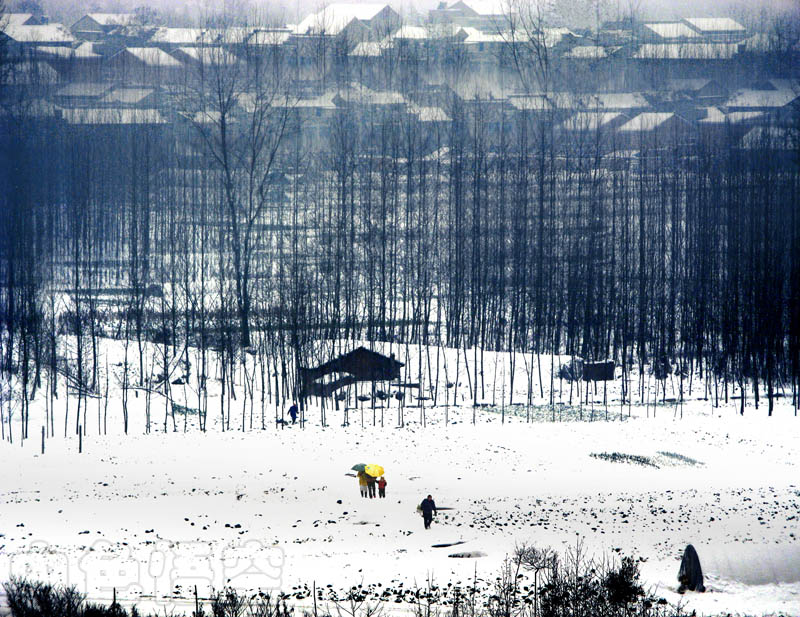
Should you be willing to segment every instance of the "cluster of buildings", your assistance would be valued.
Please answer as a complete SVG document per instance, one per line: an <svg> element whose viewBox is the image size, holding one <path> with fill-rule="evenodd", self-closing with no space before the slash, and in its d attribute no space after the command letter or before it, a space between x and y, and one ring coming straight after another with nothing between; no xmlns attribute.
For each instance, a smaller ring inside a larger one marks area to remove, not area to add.
<svg viewBox="0 0 800 617"><path fill-rule="evenodd" d="M508 15L508 3L501 0L462 0L442 3L416 24L407 23L387 4L331 4L293 24L266 26L163 27L142 23L135 13L88 13L69 27L30 14L10 13L0 17L0 35L13 64L3 77L7 92L23 87L43 101L40 108L71 125L165 124L186 111L176 110L172 93L189 82L202 66L280 57L292 68L294 96L286 100L311 131L322 132L340 109L356 107L397 111L429 128L446 128L451 121L450 102L456 97L469 106L482 105L491 111L486 117L549 114L564 134L603 130L629 145L636 139L703 132L730 135L731 127L743 142L775 129L788 145L793 132L779 128L800 111L800 85L794 80L800 63L800 45L769 33L751 32L732 18L686 18L669 22L620 20L590 31L564 27L536 28L523 16ZM519 72L534 61L544 59L553 78L547 89L523 85ZM413 65L414 79L407 79Z"/></svg>

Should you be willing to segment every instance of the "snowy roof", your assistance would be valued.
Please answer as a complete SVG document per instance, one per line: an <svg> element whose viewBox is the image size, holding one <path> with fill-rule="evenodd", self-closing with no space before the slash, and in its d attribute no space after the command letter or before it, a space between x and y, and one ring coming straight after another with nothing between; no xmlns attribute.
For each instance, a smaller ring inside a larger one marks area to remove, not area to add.
<svg viewBox="0 0 800 617"><path fill-rule="evenodd" d="M579 112L565 121L560 128L569 131L579 131L584 130L591 131L595 131L617 121L621 122L629 117L619 112Z"/></svg>
<svg viewBox="0 0 800 617"><path fill-rule="evenodd" d="M607 57L607 53L605 48L601 46L589 45L583 46L576 46L564 54L564 57L580 59L599 59Z"/></svg>
<svg viewBox="0 0 800 617"><path fill-rule="evenodd" d="M51 43L68 44L73 43L75 39L68 29L61 24L54 23L45 25L7 25L1 29L10 39L20 43Z"/></svg>
<svg viewBox="0 0 800 617"><path fill-rule="evenodd" d="M392 39L406 39L421 40L430 38L431 34L430 29L420 26L416 26L404 25L389 37Z"/></svg>
<svg viewBox="0 0 800 617"><path fill-rule="evenodd" d="M460 37L465 44L492 43L504 43L506 40L502 34L494 33L487 33L472 27L461 27L456 35Z"/></svg>
<svg viewBox="0 0 800 617"><path fill-rule="evenodd" d="M719 18L700 18L695 17L691 18L685 18L682 20L699 32L705 33L722 32L744 32L745 28L733 19L727 17Z"/></svg>
<svg viewBox="0 0 800 617"><path fill-rule="evenodd" d="M211 33L208 29L194 28L184 28L158 27L150 39L150 43L158 43L182 45L197 43L209 38Z"/></svg>
<svg viewBox="0 0 800 617"><path fill-rule="evenodd" d="M365 41L357 44L355 48L350 53L351 56L362 57L380 57L383 49L381 43L372 41Z"/></svg>
<svg viewBox="0 0 800 617"><path fill-rule="evenodd" d="M619 127L618 131L625 132L651 131L657 128L673 118L676 114L669 112L643 112Z"/></svg>
<svg viewBox="0 0 800 617"><path fill-rule="evenodd" d="M645 23L643 26L661 38L667 39L682 38L695 38L701 36L685 24L680 22L671 22L667 23Z"/></svg>
<svg viewBox="0 0 800 617"><path fill-rule="evenodd" d="M420 122L446 122L450 121L449 116L439 107L410 105L408 110L411 114L415 115Z"/></svg>
<svg viewBox="0 0 800 617"><path fill-rule="evenodd" d="M62 109L62 116L67 123L75 125L122 125L145 124L165 124L165 120L159 111L154 109L119 109L105 108L99 109L93 108Z"/></svg>
<svg viewBox="0 0 800 617"><path fill-rule="evenodd" d="M673 43L669 44L642 44L633 56L637 59L683 59L692 60L715 59L731 59L738 51L738 45L734 43Z"/></svg>
<svg viewBox="0 0 800 617"><path fill-rule="evenodd" d="M730 123L740 123L761 118L764 114L758 111L746 112L748 111L725 113L717 107L707 107L705 110L706 114L705 118L700 119L699 123L710 125Z"/></svg>
<svg viewBox="0 0 800 617"><path fill-rule="evenodd" d="M73 59L98 59L103 57L93 50L93 44L89 42L85 42L74 48L63 46L40 46L36 48L36 52L41 55L63 58Z"/></svg>
<svg viewBox="0 0 800 617"><path fill-rule="evenodd" d="M110 90L111 85L106 83L80 82L72 82L57 91L55 96L64 97L101 97Z"/></svg>
<svg viewBox="0 0 800 617"><path fill-rule="evenodd" d="M88 16L97 23L102 26L125 26L134 25L136 22L136 16L132 13L89 13Z"/></svg>
<svg viewBox="0 0 800 617"><path fill-rule="evenodd" d="M736 107L749 108L782 108L796 100L800 97L800 91L789 89L781 89L779 90L741 90L736 93L727 101L726 106L736 108Z"/></svg>
<svg viewBox="0 0 800 617"><path fill-rule="evenodd" d="M331 110L336 108L334 101L336 95L336 91L330 91L320 95L320 96L310 99L299 99L294 104L295 107L304 108L318 108Z"/></svg>
<svg viewBox="0 0 800 617"><path fill-rule="evenodd" d="M525 95L521 96L515 96L509 97L509 103L516 109L522 111L543 111L551 109L553 106L545 95Z"/></svg>
<svg viewBox="0 0 800 617"><path fill-rule="evenodd" d="M337 35L349 25L354 20L369 22L389 5L373 3L365 4L356 4L342 3L340 4L331 4L316 13L310 14L295 27L295 34L320 34Z"/></svg>
<svg viewBox="0 0 800 617"><path fill-rule="evenodd" d="M463 7L468 9L477 15L484 17L505 15L509 12L509 8L511 3L507 0L459 0L447 8L452 9L459 9Z"/></svg>
<svg viewBox="0 0 800 617"><path fill-rule="evenodd" d="M31 13L5 13L0 16L0 24L15 25L26 25L28 21L32 19L34 15Z"/></svg>
<svg viewBox="0 0 800 617"><path fill-rule="evenodd" d="M139 60L143 63L149 66L154 66L170 68L178 68L183 64L160 48L146 48L128 47L125 51Z"/></svg>
<svg viewBox="0 0 800 617"><path fill-rule="evenodd" d="M120 87L112 90L105 95L101 100L102 103L107 104L121 103L122 104L137 104L152 94L154 90L150 88L126 88Z"/></svg>
<svg viewBox="0 0 800 617"><path fill-rule="evenodd" d="M282 29L278 30L274 29L267 30L261 29L255 29L247 40L247 45L258 45L262 46L271 45L281 45L288 41L292 33L287 29Z"/></svg>

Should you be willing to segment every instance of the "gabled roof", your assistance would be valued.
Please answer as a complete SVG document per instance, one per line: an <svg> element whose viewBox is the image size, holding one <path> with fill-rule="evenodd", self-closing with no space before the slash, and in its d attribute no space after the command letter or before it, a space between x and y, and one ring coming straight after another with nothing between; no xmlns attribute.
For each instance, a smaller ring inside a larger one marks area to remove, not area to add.
<svg viewBox="0 0 800 617"><path fill-rule="evenodd" d="M166 44L185 45L198 43L209 38L210 31L206 29L193 28L158 27L150 38L150 42L156 44Z"/></svg>
<svg viewBox="0 0 800 617"><path fill-rule="evenodd" d="M112 90L105 95L100 101L104 104L127 104L131 105L140 103L148 97L153 94L154 90L150 88L134 88L120 87Z"/></svg>
<svg viewBox="0 0 800 617"><path fill-rule="evenodd" d="M513 96L509 97L509 102L512 107L521 111L546 111L553 108L552 104L545 95L540 95L536 94L534 95Z"/></svg>
<svg viewBox="0 0 800 617"><path fill-rule="evenodd" d="M381 56L383 48L381 43L372 41L364 41L357 44L355 48L350 53L351 56L360 57L377 57Z"/></svg>
<svg viewBox="0 0 800 617"><path fill-rule="evenodd" d="M416 115L419 122L449 122L450 120L449 116L440 107L422 106L410 105L408 109L409 113Z"/></svg>
<svg viewBox="0 0 800 617"><path fill-rule="evenodd" d="M146 65L153 67L176 68L183 66L181 62L161 49L152 47L147 48L127 47L122 53L127 53L133 56Z"/></svg>
<svg viewBox="0 0 800 617"><path fill-rule="evenodd" d="M658 128L674 118L679 117L671 112L643 112L619 127L619 132L638 132L643 131L645 132L654 130Z"/></svg>
<svg viewBox="0 0 800 617"><path fill-rule="evenodd" d="M61 24L54 23L45 25L8 25L1 29L9 38L19 43L41 43L70 44L76 40L66 27Z"/></svg>
<svg viewBox="0 0 800 617"><path fill-rule="evenodd" d="M620 112L579 112L566 120L561 126L562 130L573 131L595 131L601 128L618 123L622 124L630 118Z"/></svg>
<svg viewBox="0 0 800 617"><path fill-rule="evenodd" d="M496 33L488 33L473 27L461 27L456 34L456 37L460 38L464 44L495 43L505 43L506 39L502 34Z"/></svg>
<svg viewBox="0 0 800 617"><path fill-rule="evenodd" d="M164 124L166 121L158 110L150 109L78 108L74 109L62 109L62 118L69 124L76 125L125 125L148 124Z"/></svg>
<svg viewBox="0 0 800 617"><path fill-rule="evenodd" d="M477 16L484 17L494 17L506 15L509 12L511 3L507 0L459 0L448 7L450 10L457 9L466 8Z"/></svg>
<svg viewBox="0 0 800 617"><path fill-rule="evenodd" d="M403 25L395 32L389 36L390 39L413 40L423 40L431 38L431 32L428 28L420 26Z"/></svg>
<svg viewBox="0 0 800 617"><path fill-rule="evenodd" d="M744 32L745 28L733 19L727 17L717 18L703 18L693 17L691 18L683 18L683 21L697 31L703 33L716 33L723 32L727 33L734 32Z"/></svg>
<svg viewBox="0 0 800 617"><path fill-rule="evenodd" d="M126 26L133 25L137 23L136 15L133 13L89 13L87 16L89 17L101 26Z"/></svg>
<svg viewBox="0 0 800 617"><path fill-rule="evenodd" d="M697 32L685 24L680 22L668 22L666 23L645 23L644 27L659 37L664 39L687 38L696 38L700 36Z"/></svg>
<svg viewBox="0 0 800 617"><path fill-rule="evenodd" d="M707 125L720 125L728 123L733 124L756 120L763 117L765 113L758 111L754 111L750 112L746 111L725 113L717 107L707 107L705 110L706 116L697 122Z"/></svg>
<svg viewBox="0 0 800 617"><path fill-rule="evenodd" d="M85 42L74 48L65 46L38 46L36 49L37 54L54 58L75 59L81 59L85 60L92 59L99 59L103 57L94 51L92 42Z"/></svg>
<svg viewBox="0 0 800 617"><path fill-rule="evenodd" d="M329 5L316 13L310 14L295 27L295 33L300 35L309 34L326 34L334 36L338 34L354 21L369 22L390 5L386 4L368 3L364 4L337 3Z"/></svg>
<svg viewBox="0 0 800 617"><path fill-rule="evenodd" d="M32 13L5 13L0 16L0 24L15 25L19 26L24 25L32 25L27 22L35 21Z"/></svg>
<svg viewBox="0 0 800 617"><path fill-rule="evenodd" d="M107 83L81 82L73 82L67 84L56 92L56 96L61 97L91 97L98 98L104 95L111 89L111 85Z"/></svg>
<svg viewBox="0 0 800 617"><path fill-rule="evenodd" d="M782 108L796 100L800 97L800 91L796 91L791 89L782 89L778 90L741 90L734 94L726 103L726 107L737 108Z"/></svg>

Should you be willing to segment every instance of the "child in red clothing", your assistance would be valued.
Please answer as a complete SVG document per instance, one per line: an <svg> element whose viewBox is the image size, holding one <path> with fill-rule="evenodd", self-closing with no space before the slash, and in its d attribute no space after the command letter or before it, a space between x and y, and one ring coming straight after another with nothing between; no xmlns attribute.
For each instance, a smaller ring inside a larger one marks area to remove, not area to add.
<svg viewBox="0 0 800 617"><path fill-rule="evenodd" d="M385 498L386 496L386 487L387 483L384 477L382 475L378 481L378 486L379 498Z"/></svg>

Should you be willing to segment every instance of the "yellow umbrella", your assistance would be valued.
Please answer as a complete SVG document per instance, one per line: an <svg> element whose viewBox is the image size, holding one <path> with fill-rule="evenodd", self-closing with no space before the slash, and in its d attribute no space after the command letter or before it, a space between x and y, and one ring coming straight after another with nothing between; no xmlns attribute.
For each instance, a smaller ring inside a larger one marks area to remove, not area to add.
<svg viewBox="0 0 800 617"><path fill-rule="evenodd" d="M379 477L384 475L384 469L382 466L375 464L368 464L365 468L365 473L373 477Z"/></svg>

